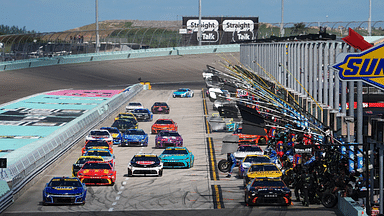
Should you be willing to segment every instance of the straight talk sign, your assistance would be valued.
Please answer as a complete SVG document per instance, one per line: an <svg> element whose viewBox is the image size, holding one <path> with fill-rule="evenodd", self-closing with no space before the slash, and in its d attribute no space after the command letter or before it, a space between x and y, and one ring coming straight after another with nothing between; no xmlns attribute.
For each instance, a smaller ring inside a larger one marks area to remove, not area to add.
<svg viewBox="0 0 384 216"><path fill-rule="evenodd" d="M212 44L226 44L235 43L247 40L253 40L257 37L258 25L258 17L203 17L201 21L201 42ZM199 19L196 17L183 17L183 23L184 29L180 29L180 32L183 36L183 43L188 44L198 44L200 37L197 36L199 28Z"/></svg>

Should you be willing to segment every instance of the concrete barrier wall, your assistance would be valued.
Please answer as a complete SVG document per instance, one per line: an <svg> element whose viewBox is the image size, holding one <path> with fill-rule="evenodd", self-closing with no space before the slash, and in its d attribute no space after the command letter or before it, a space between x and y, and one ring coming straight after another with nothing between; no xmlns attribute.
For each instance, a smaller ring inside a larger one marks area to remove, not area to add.
<svg viewBox="0 0 384 216"><path fill-rule="evenodd" d="M94 61L119 60L123 59L136 58L141 58L154 57L176 55L181 55L200 54L211 53L234 52L240 52L240 44L234 44L232 45L212 45L204 46L182 47L161 48L155 49L145 49L124 51L112 52L91 53L87 54L72 55L64 56L46 57L34 59L14 61L0 62L0 71L4 71L22 69L36 67L49 66L61 64L67 64L82 63Z"/></svg>
<svg viewBox="0 0 384 216"><path fill-rule="evenodd" d="M350 197L341 197L339 192L338 199L338 208L344 215L345 216L367 216L367 214L364 208L363 208L355 201Z"/></svg>

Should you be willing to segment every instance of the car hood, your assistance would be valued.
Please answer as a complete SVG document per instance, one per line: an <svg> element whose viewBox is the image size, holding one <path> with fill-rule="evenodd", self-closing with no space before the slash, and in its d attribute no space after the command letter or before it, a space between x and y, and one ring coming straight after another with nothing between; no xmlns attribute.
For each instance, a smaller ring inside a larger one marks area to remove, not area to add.
<svg viewBox="0 0 384 216"><path fill-rule="evenodd" d="M46 190L47 193L58 194L77 194L82 193L83 189L82 187L73 187L65 186L61 186L59 187L47 187Z"/></svg>
<svg viewBox="0 0 384 216"><path fill-rule="evenodd" d="M117 138L120 137L118 133L111 133L111 135L113 138Z"/></svg>
<svg viewBox="0 0 384 216"><path fill-rule="evenodd" d="M131 135L127 136L124 136L124 139L127 140L142 140L146 138L148 136L146 135Z"/></svg>
<svg viewBox="0 0 384 216"><path fill-rule="evenodd" d="M162 154L158 157L163 160L165 159L166 160L173 160L178 159L176 160L185 159L190 155L184 154Z"/></svg>
<svg viewBox="0 0 384 216"><path fill-rule="evenodd" d="M106 169L87 169L79 172L81 172L81 173L89 175L104 175L108 174L112 172L112 170Z"/></svg>
<svg viewBox="0 0 384 216"><path fill-rule="evenodd" d="M259 151L255 151L257 152L234 152L233 156L234 155L236 157L240 157L244 158L248 155L263 155L263 152Z"/></svg>
<svg viewBox="0 0 384 216"><path fill-rule="evenodd" d="M178 95L182 95L188 93L186 92L181 92L177 91L172 94Z"/></svg>

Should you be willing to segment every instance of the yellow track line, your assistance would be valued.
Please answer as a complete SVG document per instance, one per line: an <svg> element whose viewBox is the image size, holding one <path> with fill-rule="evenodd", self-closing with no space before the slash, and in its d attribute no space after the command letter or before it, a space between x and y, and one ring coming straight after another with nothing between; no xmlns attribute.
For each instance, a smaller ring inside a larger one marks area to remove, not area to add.
<svg viewBox="0 0 384 216"><path fill-rule="evenodd" d="M214 185L216 199L217 205L217 209L221 209L222 208L221 205L220 197L219 190L217 185Z"/></svg>

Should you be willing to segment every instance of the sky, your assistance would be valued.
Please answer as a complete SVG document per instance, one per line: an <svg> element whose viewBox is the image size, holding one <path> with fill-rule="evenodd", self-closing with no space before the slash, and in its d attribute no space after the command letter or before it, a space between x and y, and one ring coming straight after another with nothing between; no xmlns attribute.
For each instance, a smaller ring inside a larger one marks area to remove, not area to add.
<svg viewBox="0 0 384 216"><path fill-rule="evenodd" d="M11 26L17 26L21 28L25 26L27 30L33 30L39 32L55 32L67 30L90 24L95 22L95 0L0 0L0 24ZM99 21L110 20L181 20L183 16L198 16L198 0L98 0L99 8ZM369 17L369 0L284 0L284 23L291 22L308 22L367 21ZM276 23L281 23L281 12L282 0L201 0L202 4L202 16L254 16L259 17L259 22ZM372 21L379 21L384 20L384 0L371 0L372 4Z"/></svg>

